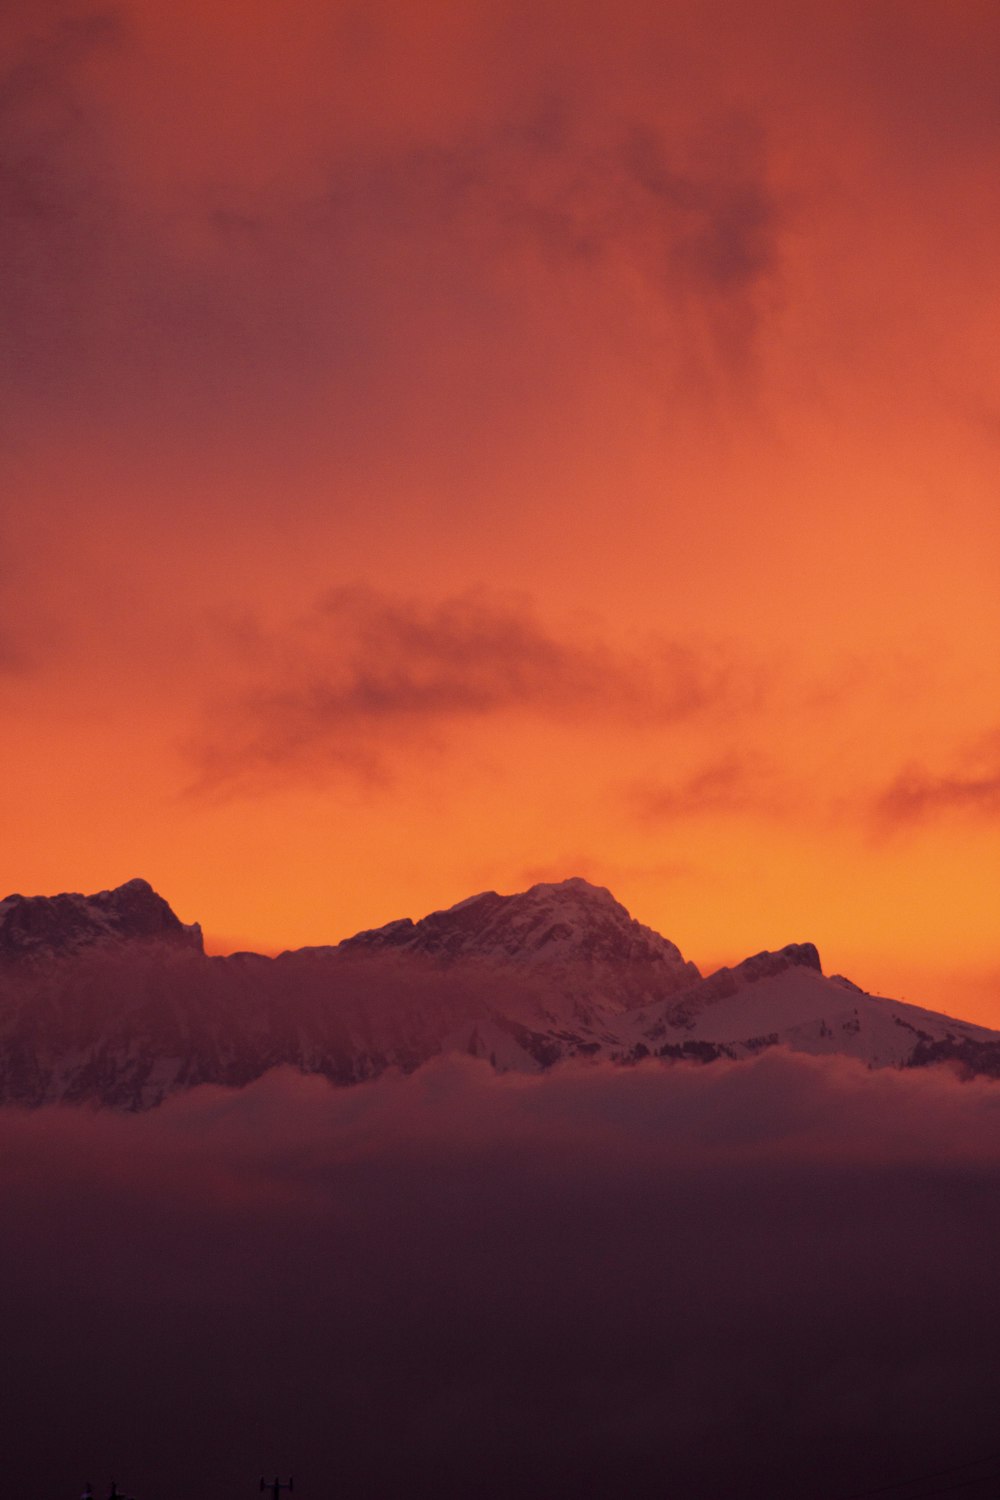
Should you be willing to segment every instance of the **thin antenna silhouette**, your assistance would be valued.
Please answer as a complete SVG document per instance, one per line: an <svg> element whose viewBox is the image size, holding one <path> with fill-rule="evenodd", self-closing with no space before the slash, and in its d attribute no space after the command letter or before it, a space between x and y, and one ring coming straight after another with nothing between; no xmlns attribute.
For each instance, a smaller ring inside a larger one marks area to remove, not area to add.
<svg viewBox="0 0 1000 1500"><path fill-rule="evenodd" d="M276 1475L273 1481L268 1484L262 1476L260 1480L260 1492L269 1491L273 1500L280 1500L280 1495L282 1490L286 1490L290 1492L293 1490L293 1478L291 1475L286 1483L282 1483Z"/></svg>

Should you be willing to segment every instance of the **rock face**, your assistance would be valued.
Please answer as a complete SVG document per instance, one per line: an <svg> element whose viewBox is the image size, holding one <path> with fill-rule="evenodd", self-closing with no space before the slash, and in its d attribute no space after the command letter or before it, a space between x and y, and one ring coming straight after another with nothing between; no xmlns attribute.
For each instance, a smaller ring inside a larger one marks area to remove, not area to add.
<svg viewBox="0 0 1000 1500"><path fill-rule="evenodd" d="M869 1067L913 1067L945 1062L967 1074L1000 1075L1000 1034L862 991L848 979L824 977L812 943L789 944L703 978L671 942L639 923L604 889L574 878L509 896L487 892L415 922L404 918L329 947L286 953L273 960L254 954L206 958L198 926L185 926L143 880L91 896L10 897L0 904L0 1101L30 1106L54 1102L87 1103L134 1110L152 1107L173 1093L203 1083L239 1088L274 1066L289 1065L344 1086L375 1077L390 1067L409 1073L436 1055L455 1050L486 1059L498 1069L540 1070L565 1060L594 1058L625 1065L651 1058L700 1062L751 1057L771 1046L854 1057Z"/></svg>
<svg viewBox="0 0 1000 1500"><path fill-rule="evenodd" d="M116 945L127 942L153 942L203 951L201 926L182 924L168 905L145 880L135 878L117 888L88 895L65 893L52 897L11 895L0 902L0 962L36 962L70 956L93 946Z"/></svg>
<svg viewBox="0 0 1000 1500"><path fill-rule="evenodd" d="M344 954L383 951L417 955L446 964L467 962L490 963L533 972L562 993L622 1011L648 999L670 995L701 978L696 965L685 960L676 945L634 919L609 891L576 877L561 882L536 884L525 892L505 897L490 890L414 922L407 918L358 934L338 946Z"/></svg>
<svg viewBox="0 0 1000 1500"><path fill-rule="evenodd" d="M623 965L636 962L661 966L664 984L677 989L700 977L695 964L685 961L674 944L635 920L608 890L574 876L562 882L537 884L521 894L505 896L490 891L465 899L447 910L436 911L416 922L406 918L351 937L339 946L346 951L387 947L439 957L491 956L514 962L584 960Z"/></svg>

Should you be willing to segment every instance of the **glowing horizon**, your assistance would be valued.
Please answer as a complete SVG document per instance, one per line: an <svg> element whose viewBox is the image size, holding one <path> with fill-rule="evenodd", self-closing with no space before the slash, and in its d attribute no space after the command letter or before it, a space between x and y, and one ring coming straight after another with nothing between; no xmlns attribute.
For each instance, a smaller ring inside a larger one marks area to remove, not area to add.
<svg viewBox="0 0 1000 1500"><path fill-rule="evenodd" d="M452 904L473 892L583 874L707 970L792 941L815 941L825 964L869 989L1000 1027L994 878L1000 859L1000 540L996 266L999 14L983 2L846 4L830 14L746 3L512 6L305 3L295 12L127 0L107 14L61 0L46 11L15 2L1 31L12 169L1 181L7 274L0 289L4 507L0 520L0 684L6 760L0 799L4 887L36 893L105 888L141 874L219 951L299 947Z"/></svg>

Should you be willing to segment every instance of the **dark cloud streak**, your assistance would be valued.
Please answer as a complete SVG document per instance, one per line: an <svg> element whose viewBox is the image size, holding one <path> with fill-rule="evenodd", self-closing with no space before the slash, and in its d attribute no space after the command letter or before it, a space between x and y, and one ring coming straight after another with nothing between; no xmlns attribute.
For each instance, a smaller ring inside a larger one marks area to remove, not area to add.
<svg viewBox="0 0 1000 1500"><path fill-rule="evenodd" d="M633 814L642 822L666 822L685 817L716 813L779 813L787 808L788 792L780 787L775 767L761 758L733 753L714 760L674 783L642 781L626 789L626 801Z"/></svg>
<svg viewBox="0 0 1000 1500"><path fill-rule="evenodd" d="M978 777L938 776L918 766L899 774L878 800L876 812L879 821L888 825L918 823L949 812L965 812L991 818L1000 814L1000 774Z"/></svg>
<svg viewBox="0 0 1000 1500"><path fill-rule="evenodd" d="M709 134L698 169L684 163L692 154L688 141L670 143L661 127L643 122L594 142L581 130L577 109L563 103L540 117L502 122L478 141L421 146L401 155L335 167L330 206L333 223L343 225L372 221L390 228L452 233L458 225L471 235L495 236L495 249L507 254L518 240L533 245L548 259L591 263L622 258L638 265L662 294L696 297L707 289L735 296L776 274L785 213L767 179L766 154L760 126L743 118Z"/></svg>
<svg viewBox="0 0 1000 1500"><path fill-rule="evenodd" d="M916 762L902 769L877 797L873 811L875 826L882 831L919 825L947 815L964 815L993 820L1000 816L1000 735L994 733L969 746L956 764L945 771L935 771Z"/></svg>
<svg viewBox="0 0 1000 1500"><path fill-rule="evenodd" d="M731 713L752 709L762 693L762 684L724 648L651 639L642 651L628 652L588 635L552 631L526 600L472 593L437 602L390 596L364 586L331 591L309 614L281 633L251 629L242 642L252 670L246 688L212 705L212 729L191 748L202 770L202 791L260 777L346 770L377 779L391 764L394 746L425 744L463 724L505 714L524 714L553 722L620 722L638 727L671 724L720 711Z"/></svg>

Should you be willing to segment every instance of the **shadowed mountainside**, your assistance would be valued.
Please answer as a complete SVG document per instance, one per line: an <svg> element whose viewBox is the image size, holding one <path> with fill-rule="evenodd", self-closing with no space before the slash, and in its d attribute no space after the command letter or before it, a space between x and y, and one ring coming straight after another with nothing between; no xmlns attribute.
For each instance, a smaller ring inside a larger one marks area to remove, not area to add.
<svg viewBox="0 0 1000 1500"><path fill-rule="evenodd" d="M948 1061L967 1075L1000 1076L1000 1033L867 993L842 977L825 978L813 944L791 944L703 978L673 943L634 920L607 890L575 878L507 896L486 892L415 922L403 918L331 946L287 952L274 959L253 954L207 957L197 925L185 925L143 880L91 896L10 897L0 904L0 1100L32 1107L54 1102L91 1103L138 1111L203 1082L241 1088L272 1068L286 1064L344 1086L376 1077L392 1067L409 1073L442 1053L460 1052L488 1059L497 1070L538 1071L570 1059L602 1058L624 1064L655 1057L668 1061L750 1057L771 1046L854 1057L871 1067L913 1067Z"/></svg>

